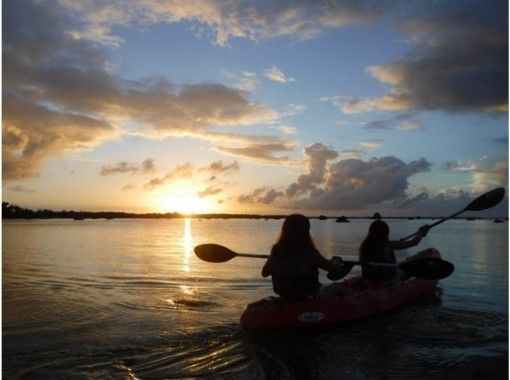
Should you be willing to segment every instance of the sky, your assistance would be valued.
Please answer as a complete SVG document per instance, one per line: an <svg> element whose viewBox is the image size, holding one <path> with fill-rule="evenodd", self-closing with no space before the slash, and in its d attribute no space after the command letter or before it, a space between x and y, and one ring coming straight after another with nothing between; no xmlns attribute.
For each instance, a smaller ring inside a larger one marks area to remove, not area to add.
<svg viewBox="0 0 510 380"><path fill-rule="evenodd" d="M141 0L132 2L88 0L3 0L2 5L2 200L33 209L144 212L289 214L370 216L376 211L385 216L443 216L463 209L473 198L496 187L508 187L508 2L499 0L465 1L289 1ZM507 198L486 215L508 216Z"/></svg>

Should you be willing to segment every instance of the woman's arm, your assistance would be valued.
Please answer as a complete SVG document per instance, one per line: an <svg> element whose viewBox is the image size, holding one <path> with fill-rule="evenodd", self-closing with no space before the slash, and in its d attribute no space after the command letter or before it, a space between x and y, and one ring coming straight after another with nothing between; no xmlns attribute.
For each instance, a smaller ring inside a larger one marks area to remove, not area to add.
<svg viewBox="0 0 510 380"><path fill-rule="evenodd" d="M430 228L426 225L421 227L420 227L417 233L413 239L408 241L391 241L390 240L389 245L392 250L401 250L409 248L418 245L422 239L422 238L426 236L429 229Z"/></svg>
<svg viewBox="0 0 510 380"><path fill-rule="evenodd" d="M261 275L265 278L271 275L271 269L272 255L270 255L268 259L266 261L262 269Z"/></svg>
<svg viewBox="0 0 510 380"><path fill-rule="evenodd" d="M314 259L316 264L319 268L329 272L335 269L339 269L339 266L334 264L333 260L329 260L322 256L318 250L317 249L314 253Z"/></svg>
<svg viewBox="0 0 510 380"><path fill-rule="evenodd" d="M341 257L335 256L329 260L324 257L316 250L316 260L317 258L319 268L324 269L322 270L328 271L328 278L331 280L336 281L341 279L347 275L351 270L353 265L349 264L343 264Z"/></svg>
<svg viewBox="0 0 510 380"><path fill-rule="evenodd" d="M346 265L342 263L342 261L341 257L337 256L335 256L331 259L327 259L323 256L317 251L315 252L316 256L316 262L319 268L329 272L342 272L346 269ZM349 267L348 272L352 268L352 267L353 266Z"/></svg>

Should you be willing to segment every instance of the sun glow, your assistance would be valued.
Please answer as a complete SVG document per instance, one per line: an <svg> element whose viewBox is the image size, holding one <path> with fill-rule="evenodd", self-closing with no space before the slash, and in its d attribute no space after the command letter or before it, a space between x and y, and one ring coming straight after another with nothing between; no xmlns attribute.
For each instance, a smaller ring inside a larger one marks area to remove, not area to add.
<svg viewBox="0 0 510 380"><path fill-rule="evenodd" d="M159 196L157 202L158 203L157 207L163 212L175 212L187 215L213 212L213 206L211 200L206 198L201 198L196 195L196 189L189 187L180 187L178 188L168 189Z"/></svg>

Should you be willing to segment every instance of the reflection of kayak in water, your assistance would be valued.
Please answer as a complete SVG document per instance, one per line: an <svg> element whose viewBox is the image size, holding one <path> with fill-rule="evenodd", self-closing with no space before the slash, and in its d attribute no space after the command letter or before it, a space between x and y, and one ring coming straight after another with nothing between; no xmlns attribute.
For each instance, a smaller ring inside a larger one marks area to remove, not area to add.
<svg viewBox="0 0 510 380"><path fill-rule="evenodd" d="M293 328L324 325L340 324L372 316L395 309L403 305L414 301L434 288L437 281L412 278L389 286L367 288L360 277L354 277L342 282L345 286L357 292L357 294L329 299L313 299L290 303L286 303L277 297L268 297L248 305L241 316L241 324L245 330L259 330L281 328Z"/></svg>
<svg viewBox="0 0 510 380"><path fill-rule="evenodd" d="M367 287L361 277L354 277L341 282L344 286L354 291L356 294L328 299L313 299L289 303L283 301L277 297L268 297L248 305L241 316L241 324L245 330L257 330L281 328L293 328L324 325L340 324L365 318L389 311L414 301L427 293L436 286L437 280L410 278L387 286ZM406 261L423 258L441 258L439 252L432 247L409 257Z"/></svg>

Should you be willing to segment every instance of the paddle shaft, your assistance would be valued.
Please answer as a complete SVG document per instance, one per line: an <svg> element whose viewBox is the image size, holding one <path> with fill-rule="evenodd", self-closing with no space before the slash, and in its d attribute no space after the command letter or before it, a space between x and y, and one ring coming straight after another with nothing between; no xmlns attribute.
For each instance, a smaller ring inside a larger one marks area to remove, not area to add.
<svg viewBox="0 0 510 380"><path fill-rule="evenodd" d="M351 270L354 265L361 265L375 267L398 268L411 275L419 278L434 279L438 279L443 278L449 275L454 271L454 265L438 258L420 258L406 261L399 263L383 263L360 261L341 261L344 265L340 270L327 273L330 280L336 280L342 278ZM201 259L209 262L220 263L228 261L235 257L259 258L268 259L270 256L263 254L259 254L237 253L221 245L209 243L199 245L194 248L195 254Z"/></svg>
<svg viewBox="0 0 510 380"><path fill-rule="evenodd" d="M240 253L236 253L236 256L242 257L255 258L269 258L269 255L259 254L252 254Z"/></svg>
<svg viewBox="0 0 510 380"><path fill-rule="evenodd" d="M398 267L398 264L392 263L388 263L368 262L354 261L346 260L342 260L342 263L352 265L367 265L371 266L388 267ZM240 257L257 258L269 258L269 255L259 254L237 253L236 252L236 256Z"/></svg>
<svg viewBox="0 0 510 380"><path fill-rule="evenodd" d="M462 210L457 212L434 223L426 226L429 228L429 229L442 223L448 220L453 218L458 215L468 210L464 209ZM417 235L419 233L417 232L400 239L400 241L404 241L409 239Z"/></svg>

